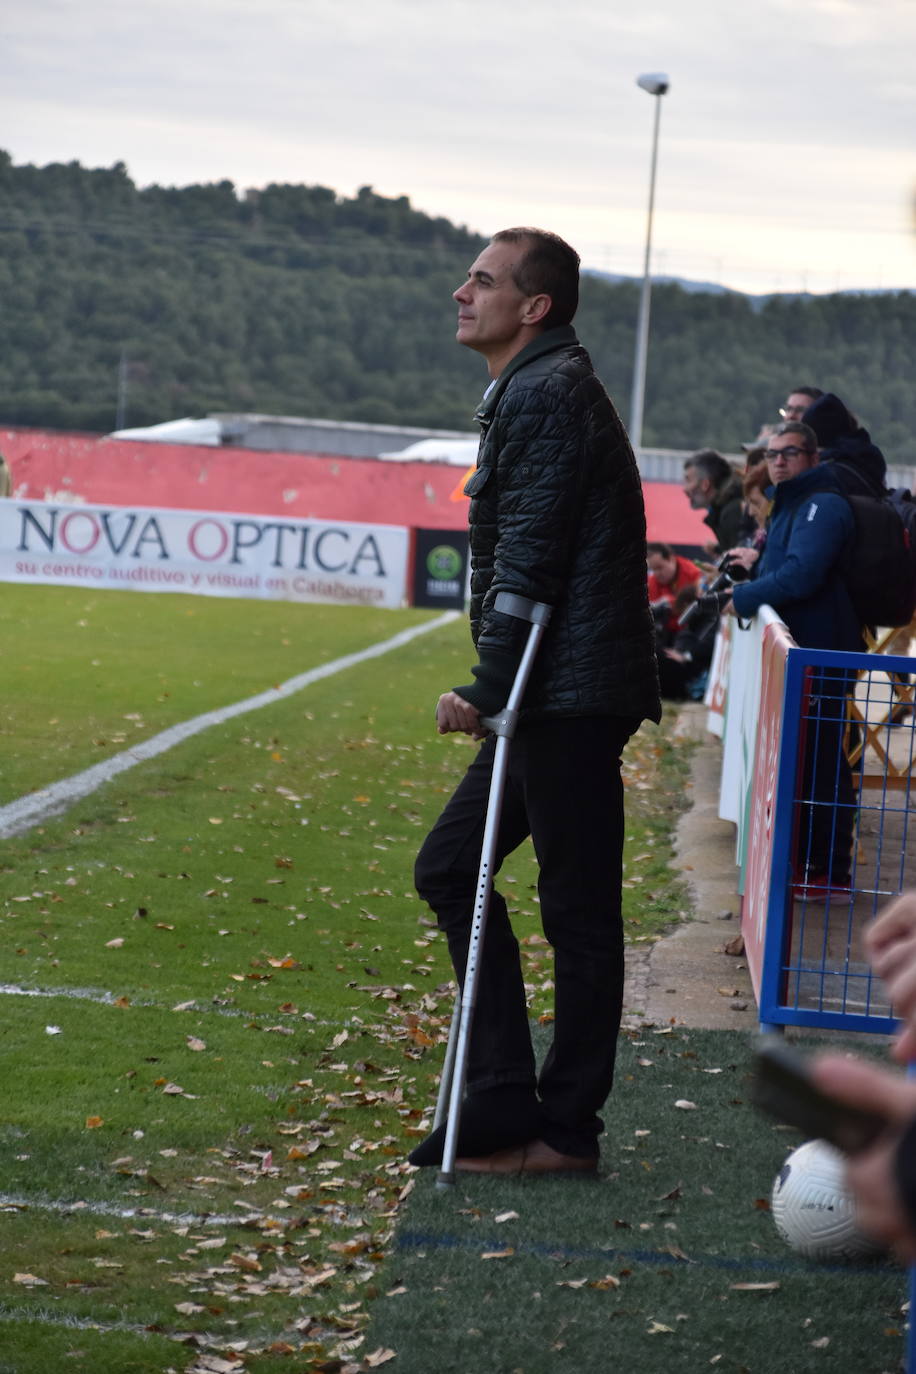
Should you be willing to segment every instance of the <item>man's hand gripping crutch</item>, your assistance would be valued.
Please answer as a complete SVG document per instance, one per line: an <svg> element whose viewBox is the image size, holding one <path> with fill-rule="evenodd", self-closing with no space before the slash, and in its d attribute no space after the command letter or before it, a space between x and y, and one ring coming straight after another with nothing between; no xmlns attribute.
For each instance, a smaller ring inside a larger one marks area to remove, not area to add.
<svg viewBox="0 0 916 1374"><path fill-rule="evenodd" d="M440 701L437 717L441 731L460 730L480 739L488 732L497 735L463 989L456 1001L440 1085L434 1124L436 1128L447 1118L442 1164L437 1183L439 1188L453 1185L460 1116L465 1087L470 1039L476 997L479 963L493 883L493 868L508 765L508 750L516 729L521 703L539 645L551 615L551 607L508 592L499 592L495 600L494 610L530 622L529 633L505 708L495 716L479 718L475 709L452 692Z"/></svg>

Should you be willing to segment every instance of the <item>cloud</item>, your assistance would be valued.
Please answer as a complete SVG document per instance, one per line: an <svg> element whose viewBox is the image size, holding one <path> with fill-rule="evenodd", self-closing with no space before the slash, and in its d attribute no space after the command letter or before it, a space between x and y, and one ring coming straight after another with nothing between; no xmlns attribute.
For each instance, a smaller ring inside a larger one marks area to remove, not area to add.
<svg viewBox="0 0 916 1374"><path fill-rule="evenodd" d="M701 225L712 261L722 257L744 233L767 261L760 227L798 232L800 270L813 233L849 253L850 216L856 244L868 233L887 236L900 224L896 258L903 272L909 221L900 208L912 185L911 147L916 115L916 6L906 0L813 0L745 0L738 17L732 0L661 0L625 7L598 0L530 0L523 9L477 0L350 0L191 0L151 0L144 6L112 7L97 0L11 0L4 14L6 58L0 104L16 161L80 160L93 166L123 160L140 183L231 179L241 187L275 181L320 182L346 194L368 182L386 194L408 194L415 205L488 230L515 219L547 219L577 241L622 242L638 263L644 232L654 102L634 85L640 70L668 70L673 85L663 99L658 192L658 243L674 261L679 234L692 243L688 225Z"/></svg>

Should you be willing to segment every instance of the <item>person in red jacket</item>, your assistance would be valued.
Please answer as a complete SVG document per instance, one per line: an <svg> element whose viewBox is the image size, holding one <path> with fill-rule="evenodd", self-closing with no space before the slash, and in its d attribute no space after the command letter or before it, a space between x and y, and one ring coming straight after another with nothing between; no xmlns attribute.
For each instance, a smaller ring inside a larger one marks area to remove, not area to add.
<svg viewBox="0 0 916 1374"><path fill-rule="evenodd" d="M703 578L702 570L689 559L675 553L667 543L652 542L647 544L648 593L650 605L655 608L665 601L673 609L675 601L682 590L688 587L698 588ZM673 631L677 629L677 619L672 617L668 628Z"/></svg>

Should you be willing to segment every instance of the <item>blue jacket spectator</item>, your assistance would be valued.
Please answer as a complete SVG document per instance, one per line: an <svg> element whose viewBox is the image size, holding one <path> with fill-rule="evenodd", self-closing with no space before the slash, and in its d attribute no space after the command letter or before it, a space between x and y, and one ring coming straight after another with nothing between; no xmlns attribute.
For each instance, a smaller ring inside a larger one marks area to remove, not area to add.
<svg viewBox="0 0 916 1374"><path fill-rule="evenodd" d="M768 489L773 504L766 544L755 580L734 586L733 603L738 616L749 619L764 603L772 606L786 623L796 643L803 647L858 651L862 648L862 632L837 564L854 534L854 518L830 465L812 467Z"/></svg>
<svg viewBox="0 0 916 1374"><path fill-rule="evenodd" d="M862 648L862 631L842 574L842 556L856 534L853 514L838 482L835 463L818 464L816 435L805 423L788 422L769 438L765 457L772 482L773 507L767 540L756 581L735 585L732 596L735 612L749 618L765 603L777 610L800 647L856 652ZM854 675L844 668L824 667L813 674L804 711L803 764L798 813L800 822L795 843L795 893L806 900L825 899L834 889L849 890L853 852L855 798L850 769L843 747L847 697Z"/></svg>

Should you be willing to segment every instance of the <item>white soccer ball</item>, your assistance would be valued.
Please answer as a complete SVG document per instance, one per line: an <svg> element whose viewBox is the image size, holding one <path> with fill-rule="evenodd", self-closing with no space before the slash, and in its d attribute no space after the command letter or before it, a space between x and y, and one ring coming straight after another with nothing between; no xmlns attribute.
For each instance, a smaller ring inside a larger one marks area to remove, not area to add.
<svg viewBox="0 0 916 1374"><path fill-rule="evenodd" d="M809 1259L831 1261L873 1257L883 1253L882 1247L861 1233L857 1226L855 1199L844 1183L844 1156L826 1141L812 1140L795 1149L786 1159L774 1182L771 1201L773 1218L780 1235L795 1252Z"/></svg>

